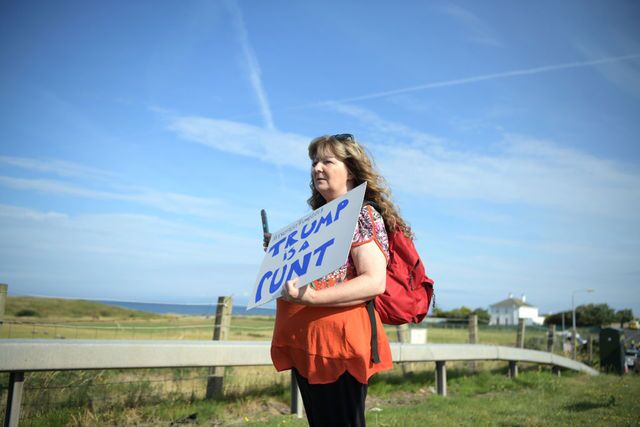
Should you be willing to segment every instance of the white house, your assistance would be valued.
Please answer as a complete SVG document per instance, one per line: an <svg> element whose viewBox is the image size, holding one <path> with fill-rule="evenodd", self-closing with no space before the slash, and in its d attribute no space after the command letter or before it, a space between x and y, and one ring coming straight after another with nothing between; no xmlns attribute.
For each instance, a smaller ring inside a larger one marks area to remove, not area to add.
<svg viewBox="0 0 640 427"><path fill-rule="evenodd" d="M525 319L525 324L530 325L534 324L538 325L542 325L544 321L544 317L539 316L539 312L538 308L530 304L526 303L526 298L523 294L521 298L515 298L510 293L508 298L504 300L489 306L490 321L488 325L517 325L520 318Z"/></svg>

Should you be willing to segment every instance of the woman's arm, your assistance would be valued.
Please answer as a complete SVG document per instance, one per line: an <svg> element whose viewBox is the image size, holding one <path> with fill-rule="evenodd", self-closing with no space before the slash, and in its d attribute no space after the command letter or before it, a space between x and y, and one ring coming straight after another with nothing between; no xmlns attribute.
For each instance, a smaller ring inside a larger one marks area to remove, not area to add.
<svg viewBox="0 0 640 427"><path fill-rule="evenodd" d="M329 288L318 291L308 285L298 289L294 288L298 278L287 281L283 287L282 296L285 300L301 304L320 306L349 306L361 304L384 292L386 285L386 257L374 240L352 248L350 252L355 268L358 273L357 277Z"/></svg>

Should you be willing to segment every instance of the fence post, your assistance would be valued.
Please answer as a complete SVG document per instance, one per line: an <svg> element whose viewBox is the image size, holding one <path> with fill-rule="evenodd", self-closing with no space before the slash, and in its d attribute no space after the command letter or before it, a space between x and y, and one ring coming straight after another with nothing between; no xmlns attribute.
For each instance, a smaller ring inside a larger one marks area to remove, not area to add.
<svg viewBox="0 0 640 427"><path fill-rule="evenodd" d="M302 398L293 369L292 369L290 374L291 380L291 399L290 404L291 410L291 414L295 414L297 418L302 418L303 414L303 403Z"/></svg>
<svg viewBox="0 0 640 427"><path fill-rule="evenodd" d="M554 349L556 324L550 324L548 325L547 346L547 350L548 352L552 353Z"/></svg>
<svg viewBox="0 0 640 427"><path fill-rule="evenodd" d="M517 334L516 347L520 348L524 348L525 334L525 319L520 318L518 322L518 329Z"/></svg>
<svg viewBox="0 0 640 427"><path fill-rule="evenodd" d="M469 344L477 344L479 340L478 339L478 316L475 314L471 314L469 317L468 330L469 328ZM473 372L476 372L477 366L476 361L470 361L468 364L468 369Z"/></svg>
<svg viewBox="0 0 640 427"><path fill-rule="evenodd" d="M213 337L213 341L226 340L228 336L232 307L232 298L221 296L218 299L214 326ZM219 366L209 368L209 375L207 380L206 399L218 398L223 396L224 369L226 368Z"/></svg>
<svg viewBox="0 0 640 427"><path fill-rule="evenodd" d="M443 396L447 396L447 391L446 368L446 361L436 361L436 382L437 394Z"/></svg>
<svg viewBox="0 0 640 427"><path fill-rule="evenodd" d="M410 342L409 337L410 332L408 324L404 324L396 326L397 340L400 343L404 344ZM403 375L406 375L408 370L407 362L402 362L400 363Z"/></svg>
<svg viewBox="0 0 640 427"><path fill-rule="evenodd" d="M588 349L589 359L588 359L590 364L593 363L593 336L590 334L588 337L588 341L587 346L588 344Z"/></svg>
<svg viewBox="0 0 640 427"><path fill-rule="evenodd" d="M518 369L517 362L515 361L509 361L509 377L512 378L516 378L518 375Z"/></svg>
<svg viewBox="0 0 640 427"><path fill-rule="evenodd" d="M404 324L396 326L397 338L398 342L403 343L408 343L409 341L409 328L408 324Z"/></svg>
<svg viewBox="0 0 640 427"><path fill-rule="evenodd" d="M4 321L5 307L7 295L8 286L9 285L0 283L0 327L1 327Z"/></svg>

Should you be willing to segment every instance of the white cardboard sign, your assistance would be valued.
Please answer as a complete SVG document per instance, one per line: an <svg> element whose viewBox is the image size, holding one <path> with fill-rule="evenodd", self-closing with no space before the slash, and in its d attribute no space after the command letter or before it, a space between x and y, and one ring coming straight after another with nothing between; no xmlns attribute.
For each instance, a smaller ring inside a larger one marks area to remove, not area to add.
<svg viewBox="0 0 640 427"><path fill-rule="evenodd" d="M256 279L253 291L250 295L247 310L266 303L280 296L282 287L287 281L295 277L299 278L297 287L301 287L334 271L346 262L349 252L358 217L363 203L366 186L366 182L272 234L271 240Z"/></svg>

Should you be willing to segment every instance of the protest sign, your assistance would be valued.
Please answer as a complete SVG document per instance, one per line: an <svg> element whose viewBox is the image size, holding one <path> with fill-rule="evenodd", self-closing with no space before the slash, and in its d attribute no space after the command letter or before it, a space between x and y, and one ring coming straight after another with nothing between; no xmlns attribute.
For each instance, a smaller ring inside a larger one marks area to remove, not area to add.
<svg viewBox="0 0 640 427"><path fill-rule="evenodd" d="M303 286L332 272L344 264L347 259L357 221L362 205L366 188L365 182L342 196L335 199L276 232L272 236L256 280L253 291L250 295L247 310L266 303L280 296L282 287L286 281L299 277L297 287Z"/></svg>

